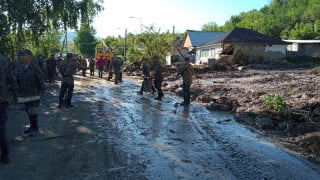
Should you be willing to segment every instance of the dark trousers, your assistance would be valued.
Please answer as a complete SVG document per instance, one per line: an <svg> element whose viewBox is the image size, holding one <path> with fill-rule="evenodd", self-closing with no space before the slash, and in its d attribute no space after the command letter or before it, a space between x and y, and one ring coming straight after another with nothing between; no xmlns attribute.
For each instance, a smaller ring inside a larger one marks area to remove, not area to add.
<svg viewBox="0 0 320 180"><path fill-rule="evenodd" d="M149 92L150 91L149 88L150 90L149 85L149 81L148 83L149 79L150 78L145 77L142 83L140 91L141 93L145 92Z"/></svg>
<svg viewBox="0 0 320 180"><path fill-rule="evenodd" d="M86 76L86 72L87 70L88 69L84 68L82 70L82 76L86 77L84 76Z"/></svg>
<svg viewBox="0 0 320 180"><path fill-rule="evenodd" d="M154 81L154 85L158 92L158 98L162 98L164 95L161 88L162 88L162 80L159 80L155 79Z"/></svg>
<svg viewBox="0 0 320 180"><path fill-rule="evenodd" d="M99 67L99 78L103 78L104 67Z"/></svg>
<svg viewBox="0 0 320 180"><path fill-rule="evenodd" d="M48 79L49 83L54 83L55 79L55 75L56 75L55 69L49 69L48 72Z"/></svg>
<svg viewBox="0 0 320 180"><path fill-rule="evenodd" d="M6 123L8 118L7 113L7 109L8 103L6 102L1 102L0 105L0 137L1 155L1 159L5 159L9 158L9 146L7 136Z"/></svg>
<svg viewBox="0 0 320 180"><path fill-rule="evenodd" d="M183 91L184 103L186 104L190 104L190 85L188 84L183 84Z"/></svg>
<svg viewBox="0 0 320 180"><path fill-rule="evenodd" d="M109 82L113 77L113 72L111 71L109 71L108 80Z"/></svg>
<svg viewBox="0 0 320 180"><path fill-rule="evenodd" d="M114 72L115 76L115 84L117 84L122 81L121 78L122 74L120 72L116 71Z"/></svg>
<svg viewBox="0 0 320 180"><path fill-rule="evenodd" d="M72 95L73 97L74 84L63 82L62 81L59 97L59 105L62 105L63 103L64 98L66 93L67 93L67 96L66 101L67 105L71 105Z"/></svg>
<svg viewBox="0 0 320 180"><path fill-rule="evenodd" d="M93 76L94 76L94 67L90 67L90 75Z"/></svg>

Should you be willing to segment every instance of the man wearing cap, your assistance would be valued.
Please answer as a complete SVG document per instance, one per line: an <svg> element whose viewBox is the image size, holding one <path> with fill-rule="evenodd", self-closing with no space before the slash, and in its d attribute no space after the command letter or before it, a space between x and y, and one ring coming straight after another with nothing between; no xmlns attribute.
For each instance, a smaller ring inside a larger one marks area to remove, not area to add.
<svg viewBox="0 0 320 180"><path fill-rule="evenodd" d="M24 133L32 137L39 133L38 120L38 107L40 104L40 98L43 94L45 90L45 79L44 74L39 65L33 62L33 55L31 51L27 49L25 49L21 52L21 56L23 64L19 68L17 72L17 77L19 88L19 96L22 100L20 101L24 103L27 112L29 116L29 120L30 124L29 129L25 130Z"/></svg>
<svg viewBox="0 0 320 180"><path fill-rule="evenodd" d="M152 58L153 60L154 61L152 66L151 69L152 70L155 72L154 75L154 85L158 92L158 97L154 99L161 101L164 95L161 88L163 80L163 68L160 63L158 56L155 56Z"/></svg>
<svg viewBox="0 0 320 180"><path fill-rule="evenodd" d="M8 118L7 114L8 100L9 94L9 90L8 86L12 90L15 101L17 101L18 86L16 80L16 79L10 67L9 68L9 63L7 59L2 55L0 53L0 143L1 153L0 162L3 163L8 163L10 162L9 153L9 148L7 136L6 126L6 122Z"/></svg>
<svg viewBox="0 0 320 180"><path fill-rule="evenodd" d="M119 55L116 60L113 62L113 66L115 77L115 84L119 84L117 83L122 82L122 78L121 67L123 64L122 58Z"/></svg>
<svg viewBox="0 0 320 180"><path fill-rule="evenodd" d="M66 103L67 107L68 108L73 106L71 103L72 98L73 94L74 84L74 75L77 71L78 66L76 62L74 62L73 54L69 53L68 53L66 59L67 57L67 59L61 62L60 68L60 72L62 76L62 80L60 92L59 97L59 103L58 108L62 108L64 98L66 93L67 93Z"/></svg>
<svg viewBox="0 0 320 180"><path fill-rule="evenodd" d="M178 70L178 74L177 76L181 75L183 78L183 92L184 102L180 104L183 106L189 106L190 102L190 89L192 82L192 81L194 74L194 69L192 65L191 65L188 57L185 57L183 62Z"/></svg>

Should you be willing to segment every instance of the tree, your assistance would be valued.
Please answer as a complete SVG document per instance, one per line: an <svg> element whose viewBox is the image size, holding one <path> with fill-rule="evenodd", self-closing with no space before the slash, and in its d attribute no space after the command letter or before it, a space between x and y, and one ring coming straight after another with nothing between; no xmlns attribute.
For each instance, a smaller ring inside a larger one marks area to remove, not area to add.
<svg viewBox="0 0 320 180"><path fill-rule="evenodd" d="M10 32L0 36L6 36L8 39L1 38L0 44L5 45L4 49L10 49L11 52L3 52L7 55L10 55L14 57L14 52L19 50L31 42L37 48L41 48L40 40L43 34L54 29L58 31L65 31L69 29L77 29L79 24L84 22L87 23L91 23L96 14L102 10L101 0L27 0L0 0L0 14L1 22L2 28L11 30ZM5 20L2 22L3 16Z"/></svg>
<svg viewBox="0 0 320 180"><path fill-rule="evenodd" d="M320 0L272 0L269 5L265 6L259 10L252 10L247 12L243 12L236 16L232 16L224 25L220 26L214 23L208 23L203 26L203 30L211 30L218 31L216 30L226 31L230 30L235 27L242 27L250 29L275 37L286 39L290 38L299 39L313 39L319 35L319 26L320 12Z"/></svg>
<svg viewBox="0 0 320 180"><path fill-rule="evenodd" d="M96 41L96 39L94 35L95 33L94 29L87 24L83 24L80 29L77 33L77 35L74 41L76 47L79 52L84 55L89 55L93 56L95 51Z"/></svg>
<svg viewBox="0 0 320 180"><path fill-rule="evenodd" d="M202 30L205 31L221 31L221 27L215 22L210 22L202 26Z"/></svg>

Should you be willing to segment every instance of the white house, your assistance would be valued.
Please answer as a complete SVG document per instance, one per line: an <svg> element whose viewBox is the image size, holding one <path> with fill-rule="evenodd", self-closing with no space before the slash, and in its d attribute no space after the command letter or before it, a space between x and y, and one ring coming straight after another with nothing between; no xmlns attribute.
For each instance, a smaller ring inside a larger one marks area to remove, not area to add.
<svg viewBox="0 0 320 180"><path fill-rule="evenodd" d="M196 64L202 64L207 63L211 60L218 60L223 57L228 58L232 61L241 50L242 55L243 54L248 57L248 61L275 61L280 60L285 58L286 54L287 43L279 39L271 37L249 29L241 28L234 28L228 32L210 40L210 41L203 44L196 48Z"/></svg>

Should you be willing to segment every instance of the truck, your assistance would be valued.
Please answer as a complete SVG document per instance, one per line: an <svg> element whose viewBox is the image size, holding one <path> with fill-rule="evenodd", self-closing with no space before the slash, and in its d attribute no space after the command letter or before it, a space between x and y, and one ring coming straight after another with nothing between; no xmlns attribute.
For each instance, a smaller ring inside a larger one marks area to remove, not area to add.
<svg viewBox="0 0 320 180"><path fill-rule="evenodd" d="M104 42L104 41L101 40L101 43L98 43L95 48L95 59L99 59L102 55L105 58L109 59L113 59L114 58L114 54L111 48L107 46Z"/></svg>

